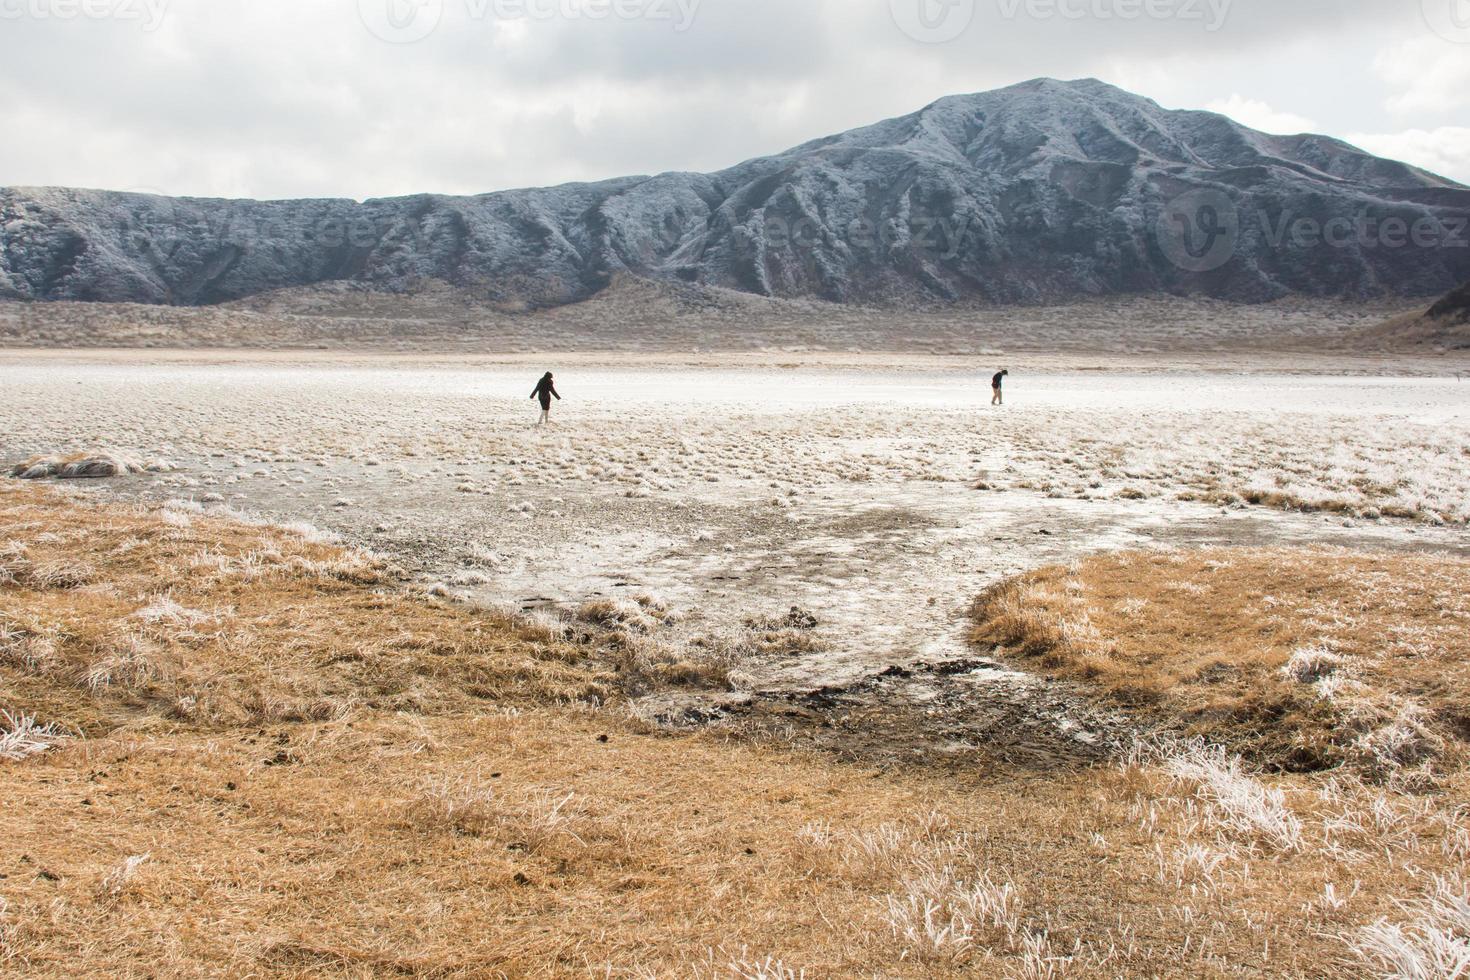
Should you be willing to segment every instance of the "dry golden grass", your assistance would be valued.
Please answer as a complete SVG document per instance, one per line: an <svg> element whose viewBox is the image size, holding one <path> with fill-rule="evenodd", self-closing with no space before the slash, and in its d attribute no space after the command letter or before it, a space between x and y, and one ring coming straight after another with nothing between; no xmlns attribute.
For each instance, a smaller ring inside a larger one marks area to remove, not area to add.
<svg viewBox="0 0 1470 980"><path fill-rule="evenodd" d="M1470 561L1421 554L1375 554L1313 549L1226 549L1185 552L1128 552L1093 556L1069 566L1040 569L993 587L974 604L974 639L1032 660L1051 673L1099 685L1133 705L1148 706L1194 733L1250 750L1264 760L1294 769L1314 769L1349 761L1382 775L1418 769L1457 749L1470 727Z"/></svg>
<svg viewBox="0 0 1470 980"><path fill-rule="evenodd" d="M381 561L311 541L291 532L173 511L79 508L60 495L6 486L0 489L0 518L8 532L0 553L0 583L6 583L0 615L0 678L16 697L53 721L93 734L136 720L139 709L171 721L220 726L334 718L356 706L427 712L456 711L477 700L564 701L609 698L615 689L611 679L584 666L588 653L524 623L419 600L392 586Z"/></svg>
<svg viewBox="0 0 1470 980"><path fill-rule="evenodd" d="M723 968L729 961L776 959L811 976L1027 975L1026 938L1044 935L1057 969L1071 976L1357 975L1335 930L1391 911L1390 896L1410 893L1405 872L1383 881L1370 864L1345 865L1318 848L1281 854L1249 838L1222 844L1211 830L1191 830L1188 795L1171 804L1158 776L1108 772L992 785L983 793L923 777L873 779L872 774L753 748L649 737L594 714L553 711L458 718L368 717L215 735L120 733L5 769L7 804L0 816L10 964L20 975L409 976L695 975L716 950L711 976L740 975ZM1012 914L979 930L975 946L951 951L894 936L886 901L962 890L924 879L948 878L1010 885ZM1399 859L1434 862L1445 826L1425 819L1407 826ZM1301 912L1323 896L1325 881L1353 897L1345 910ZM150 859L120 876L130 856Z"/></svg>
<svg viewBox="0 0 1470 980"><path fill-rule="evenodd" d="M931 772L878 773L776 749L649 732L620 711L575 700L610 685L582 653L543 631L400 592L377 562L272 529L162 512L75 504L55 495L0 487L10 581L0 585L0 612L11 629L0 674L0 709L78 727L82 735L0 764L0 976L524 977L529 976L809 977L1362 975L1350 939L1470 853L1451 803L1386 795L1350 781L1260 780L1210 760L1155 758L1086 773L984 773L973 783ZM116 646L119 632L147 642L140 664ZM90 684L102 659L110 682ZM248 629L249 644L222 638Z"/></svg>

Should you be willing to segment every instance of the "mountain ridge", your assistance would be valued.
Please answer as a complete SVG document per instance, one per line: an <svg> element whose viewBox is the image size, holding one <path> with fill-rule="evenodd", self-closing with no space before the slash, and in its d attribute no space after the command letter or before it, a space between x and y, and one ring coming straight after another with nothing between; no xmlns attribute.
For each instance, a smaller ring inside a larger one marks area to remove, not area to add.
<svg viewBox="0 0 1470 980"><path fill-rule="evenodd" d="M424 194L356 201L344 198L267 201L168 197L66 188L0 188L0 298L212 305L279 289L348 280L393 293L441 280L499 305L553 306L588 298L620 272L783 298L913 309L954 302L1026 303L1105 295L1163 293L1259 302L1294 294L1338 298L1437 295L1470 277L1470 247L1460 247L1470 210L1470 189L1407 164L1377 158L1330 136L1260 134L1216 113L1171 109L1095 80L1038 79L990 92L943 97L910 114L820 138L708 174L673 172L464 196ZM1322 233L1345 222L1351 234L1331 240Z"/></svg>

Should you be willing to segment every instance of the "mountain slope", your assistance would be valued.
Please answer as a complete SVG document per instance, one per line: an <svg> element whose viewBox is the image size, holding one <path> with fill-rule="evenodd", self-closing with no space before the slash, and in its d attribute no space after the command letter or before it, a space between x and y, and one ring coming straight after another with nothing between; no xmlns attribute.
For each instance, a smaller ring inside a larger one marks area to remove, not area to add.
<svg viewBox="0 0 1470 980"><path fill-rule="evenodd" d="M439 279L501 306L554 305L586 298L623 272L776 296L902 307L961 301L1031 302L1123 293L1199 294L1250 303L1292 294L1345 297L1435 295L1470 277L1469 188L1324 137L1263 135L1213 113L1173 111L1100 82L1043 79L984 94L945 98L916 113L823 139L709 175L676 173L464 197L425 195L388 200L224 201L63 189L0 189L0 297L211 305L282 288L346 279L397 292Z"/></svg>
<svg viewBox="0 0 1470 980"><path fill-rule="evenodd" d="M1470 350L1470 281L1438 301L1426 311L1400 315L1356 333L1352 339L1356 345L1394 350L1398 349L1429 348L1439 350Z"/></svg>
<svg viewBox="0 0 1470 980"><path fill-rule="evenodd" d="M1470 283L1468 282L1442 299L1429 309L1426 315L1432 319L1442 320L1459 325L1470 324Z"/></svg>

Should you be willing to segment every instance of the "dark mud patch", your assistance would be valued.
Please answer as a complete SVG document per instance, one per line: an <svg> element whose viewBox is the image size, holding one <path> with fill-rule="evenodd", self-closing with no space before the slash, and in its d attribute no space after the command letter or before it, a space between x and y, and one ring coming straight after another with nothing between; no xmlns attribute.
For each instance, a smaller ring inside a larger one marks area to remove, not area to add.
<svg viewBox="0 0 1470 980"><path fill-rule="evenodd" d="M844 539L859 539L871 535L887 535L896 532L908 532L939 527L943 523L933 516L907 507L886 505L876 505L829 521L825 529L827 534Z"/></svg>
<svg viewBox="0 0 1470 980"><path fill-rule="evenodd" d="M1129 717L1099 707L1071 685L1016 672L987 657L893 665L851 684L806 690L761 691L706 695L685 692L655 696L638 703L638 713L662 727L675 730L716 729L739 737L828 753L842 760L890 769L932 767L980 776L992 771L1040 771L1091 766L1119 756L1142 732Z"/></svg>

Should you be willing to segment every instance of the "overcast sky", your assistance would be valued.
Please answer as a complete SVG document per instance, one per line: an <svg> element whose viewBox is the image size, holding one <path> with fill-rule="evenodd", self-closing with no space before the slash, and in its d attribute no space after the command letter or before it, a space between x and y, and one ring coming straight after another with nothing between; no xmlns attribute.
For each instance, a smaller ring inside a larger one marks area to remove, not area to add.
<svg viewBox="0 0 1470 980"><path fill-rule="evenodd" d="M1038 76L1100 78L1177 108L1212 108L1270 132L1324 132L1470 183L1470 0L0 0L0 184L85 186L197 195L257 197L337 196L361 198L420 192L468 193L668 170L714 170L820 136L913 111L943 95L991 89Z"/></svg>

